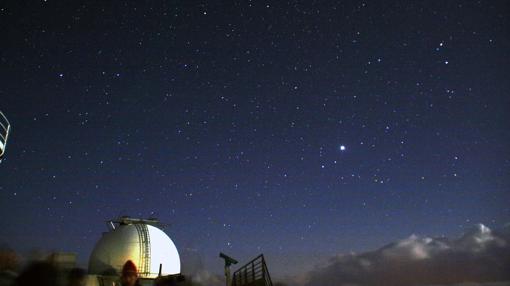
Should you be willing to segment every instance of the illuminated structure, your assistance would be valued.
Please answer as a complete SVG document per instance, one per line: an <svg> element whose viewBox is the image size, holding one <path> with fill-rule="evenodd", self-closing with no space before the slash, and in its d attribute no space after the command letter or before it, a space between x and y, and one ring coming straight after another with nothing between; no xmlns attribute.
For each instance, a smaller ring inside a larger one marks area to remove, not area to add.
<svg viewBox="0 0 510 286"><path fill-rule="evenodd" d="M109 221L109 231L105 233L95 246L89 260L89 274L105 276L118 276L121 272L122 267L127 260L132 260L137 267L139 277L151 279L161 276L179 274L181 269L180 258L176 247L173 242L159 227L161 226L158 220L154 219L138 219L126 217L122 217L116 220Z"/></svg>

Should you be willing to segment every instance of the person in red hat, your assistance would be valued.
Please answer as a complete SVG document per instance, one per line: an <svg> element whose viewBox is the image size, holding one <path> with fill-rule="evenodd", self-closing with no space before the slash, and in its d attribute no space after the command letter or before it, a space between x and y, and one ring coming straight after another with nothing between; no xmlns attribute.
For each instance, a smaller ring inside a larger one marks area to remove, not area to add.
<svg viewBox="0 0 510 286"><path fill-rule="evenodd" d="M122 269L121 281L121 285L124 286L139 286L137 269L135 264L130 260L128 260L124 265Z"/></svg>

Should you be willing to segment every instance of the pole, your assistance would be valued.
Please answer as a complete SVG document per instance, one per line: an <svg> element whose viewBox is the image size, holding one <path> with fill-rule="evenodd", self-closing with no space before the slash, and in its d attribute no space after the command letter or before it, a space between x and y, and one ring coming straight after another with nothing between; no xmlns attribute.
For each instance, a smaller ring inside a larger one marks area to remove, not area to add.
<svg viewBox="0 0 510 286"><path fill-rule="evenodd" d="M231 286L232 282L231 280L230 265L225 264L225 274L226 282L226 286Z"/></svg>

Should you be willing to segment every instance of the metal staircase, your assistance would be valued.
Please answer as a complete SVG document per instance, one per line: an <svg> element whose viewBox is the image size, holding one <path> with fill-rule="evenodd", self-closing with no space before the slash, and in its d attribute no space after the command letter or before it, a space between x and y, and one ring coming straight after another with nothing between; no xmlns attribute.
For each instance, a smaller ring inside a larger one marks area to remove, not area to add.
<svg viewBox="0 0 510 286"><path fill-rule="evenodd" d="M140 248L140 258L139 267L140 265L139 274L141 276L148 276L150 273L151 255L150 238L148 230L147 225L143 224L134 224L137 230L140 243L139 242Z"/></svg>

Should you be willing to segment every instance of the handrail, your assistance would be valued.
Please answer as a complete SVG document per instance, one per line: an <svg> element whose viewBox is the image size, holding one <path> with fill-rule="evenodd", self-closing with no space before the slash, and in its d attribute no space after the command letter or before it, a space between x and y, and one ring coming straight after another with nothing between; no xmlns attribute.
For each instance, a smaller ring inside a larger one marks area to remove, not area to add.
<svg viewBox="0 0 510 286"><path fill-rule="evenodd" d="M0 128L1 126L3 130L6 131L9 125L7 125L7 128L0 120Z"/></svg>
<svg viewBox="0 0 510 286"><path fill-rule="evenodd" d="M0 115L4 120L5 121L7 122L7 125L10 125L10 123L7 118L3 113L4 112L0 111Z"/></svg>
<svg viewBox="0 0 510 286"><path fill-rule="evenodd" d="M2 130L0 130L0 158L5 154L6 146L7 146L7 142L11 127L10 123L5 115L0 111L0 125Z"/></svg>
<svg viewBox="0 0 510 286"><path fill-rule="evenodd" d="M239 286L248 285L257 281L263 280L265 285L272 286L272 282L262 253L256 257L244 265L234 272L233 277L233 286Z"/></svg>

